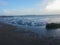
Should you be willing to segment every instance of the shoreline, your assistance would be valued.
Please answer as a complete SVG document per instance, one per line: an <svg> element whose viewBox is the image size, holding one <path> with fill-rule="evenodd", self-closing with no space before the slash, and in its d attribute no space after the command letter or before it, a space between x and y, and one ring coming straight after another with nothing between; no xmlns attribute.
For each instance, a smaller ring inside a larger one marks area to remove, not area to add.
<svg viewBox="0 0 60 45"><path fill-rule="evenodd" d="M41 39L40 37L39 39L39 35L29 30L27 32L26 30L21 28L17 28L17 27L9 24L1 23L0 24L0 45L31 45L29 44L34 45L49 45L50 44L55 45L60 44L60 39L56 39L53 37L45 37ZM21 30L16 32L17 31L14 30Z"/></svg>

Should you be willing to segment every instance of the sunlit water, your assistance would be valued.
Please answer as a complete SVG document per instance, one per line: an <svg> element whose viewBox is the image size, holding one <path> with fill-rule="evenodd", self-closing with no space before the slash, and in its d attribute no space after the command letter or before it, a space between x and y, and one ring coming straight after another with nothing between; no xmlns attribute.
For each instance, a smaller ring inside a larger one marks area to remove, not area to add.
<svg viewBox="0 0 60 45"><path fill-rule="evenodd" d="M60 29L57 29L47 30L45 27L47 23L53 23L51 22L56 23L60 23L60 16L49 16L45 15L47 16L27 16L23 17L25 16L21 17L20 16L18 17L19 16L7 17L0 17L0 22L9 23L7 24L16 25L14 26L25 28L27 30L32 30L32 31L37 33L41 36L39 37L44 37L48 36L49 37L54 36L52 37L60 38Z"/></svg>

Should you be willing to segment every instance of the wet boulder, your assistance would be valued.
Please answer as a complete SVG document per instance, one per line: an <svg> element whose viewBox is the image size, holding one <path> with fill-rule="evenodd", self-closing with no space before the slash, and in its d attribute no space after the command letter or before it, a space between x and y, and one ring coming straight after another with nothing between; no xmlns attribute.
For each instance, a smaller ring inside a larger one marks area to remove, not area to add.
<svg viewBox="0 0 60 45"><path fill-rule="evenodd" d="M55 29L60 28L60 23L48 23L50 24L46 24L46 29Z"/></svg>

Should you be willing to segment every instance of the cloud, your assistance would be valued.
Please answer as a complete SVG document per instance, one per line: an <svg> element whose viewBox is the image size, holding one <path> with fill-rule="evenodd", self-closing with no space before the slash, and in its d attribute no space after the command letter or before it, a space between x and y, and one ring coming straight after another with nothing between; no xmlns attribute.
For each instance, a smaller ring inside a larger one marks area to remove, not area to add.
<svg viewBox="0 0 60 45"><path fill-rule="evenodd" d="M55 0L54 2L47 5L46 9L49 10L60 10L60 0Z"/></svg>
<svg viewBox="0 0 60 45"><path fill-rule="evenodd" d="M43 2L41 3L37 3L34 9L34 7L32 8L27 8L29 9L25 8L21 10L19 9L3 9L0 13L0 14L5 15L44 15L48 14L46 15L55 14L60 14L60 0L43 0Z"/></svg>
<svg viewBox="0 0 60 45"><path fill-rule="evenodd" d="M4 13L1 15L29 15L36 14L37 11L33 9L25 9L21 10L17 9L4 9L2 12Z"/></svg>
<svg viewBox="0 0 60 45"><path fill-rule="evenodd" d="M46 13L53 14L60 14L60 0L54 0L53 2L48 4L45 9Z"/></svg>

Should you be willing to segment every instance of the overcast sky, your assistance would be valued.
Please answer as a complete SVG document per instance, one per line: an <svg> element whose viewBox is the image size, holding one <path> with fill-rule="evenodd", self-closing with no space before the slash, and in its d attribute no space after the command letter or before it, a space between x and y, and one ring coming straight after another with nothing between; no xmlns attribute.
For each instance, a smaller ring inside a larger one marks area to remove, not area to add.
<svg viewBox="0 0 60 45"><path fill-rule="evenodd" d="M48 14L46 15L55 14L60 14L60 0L0 0L0 15L45 15Z"/></svg>

